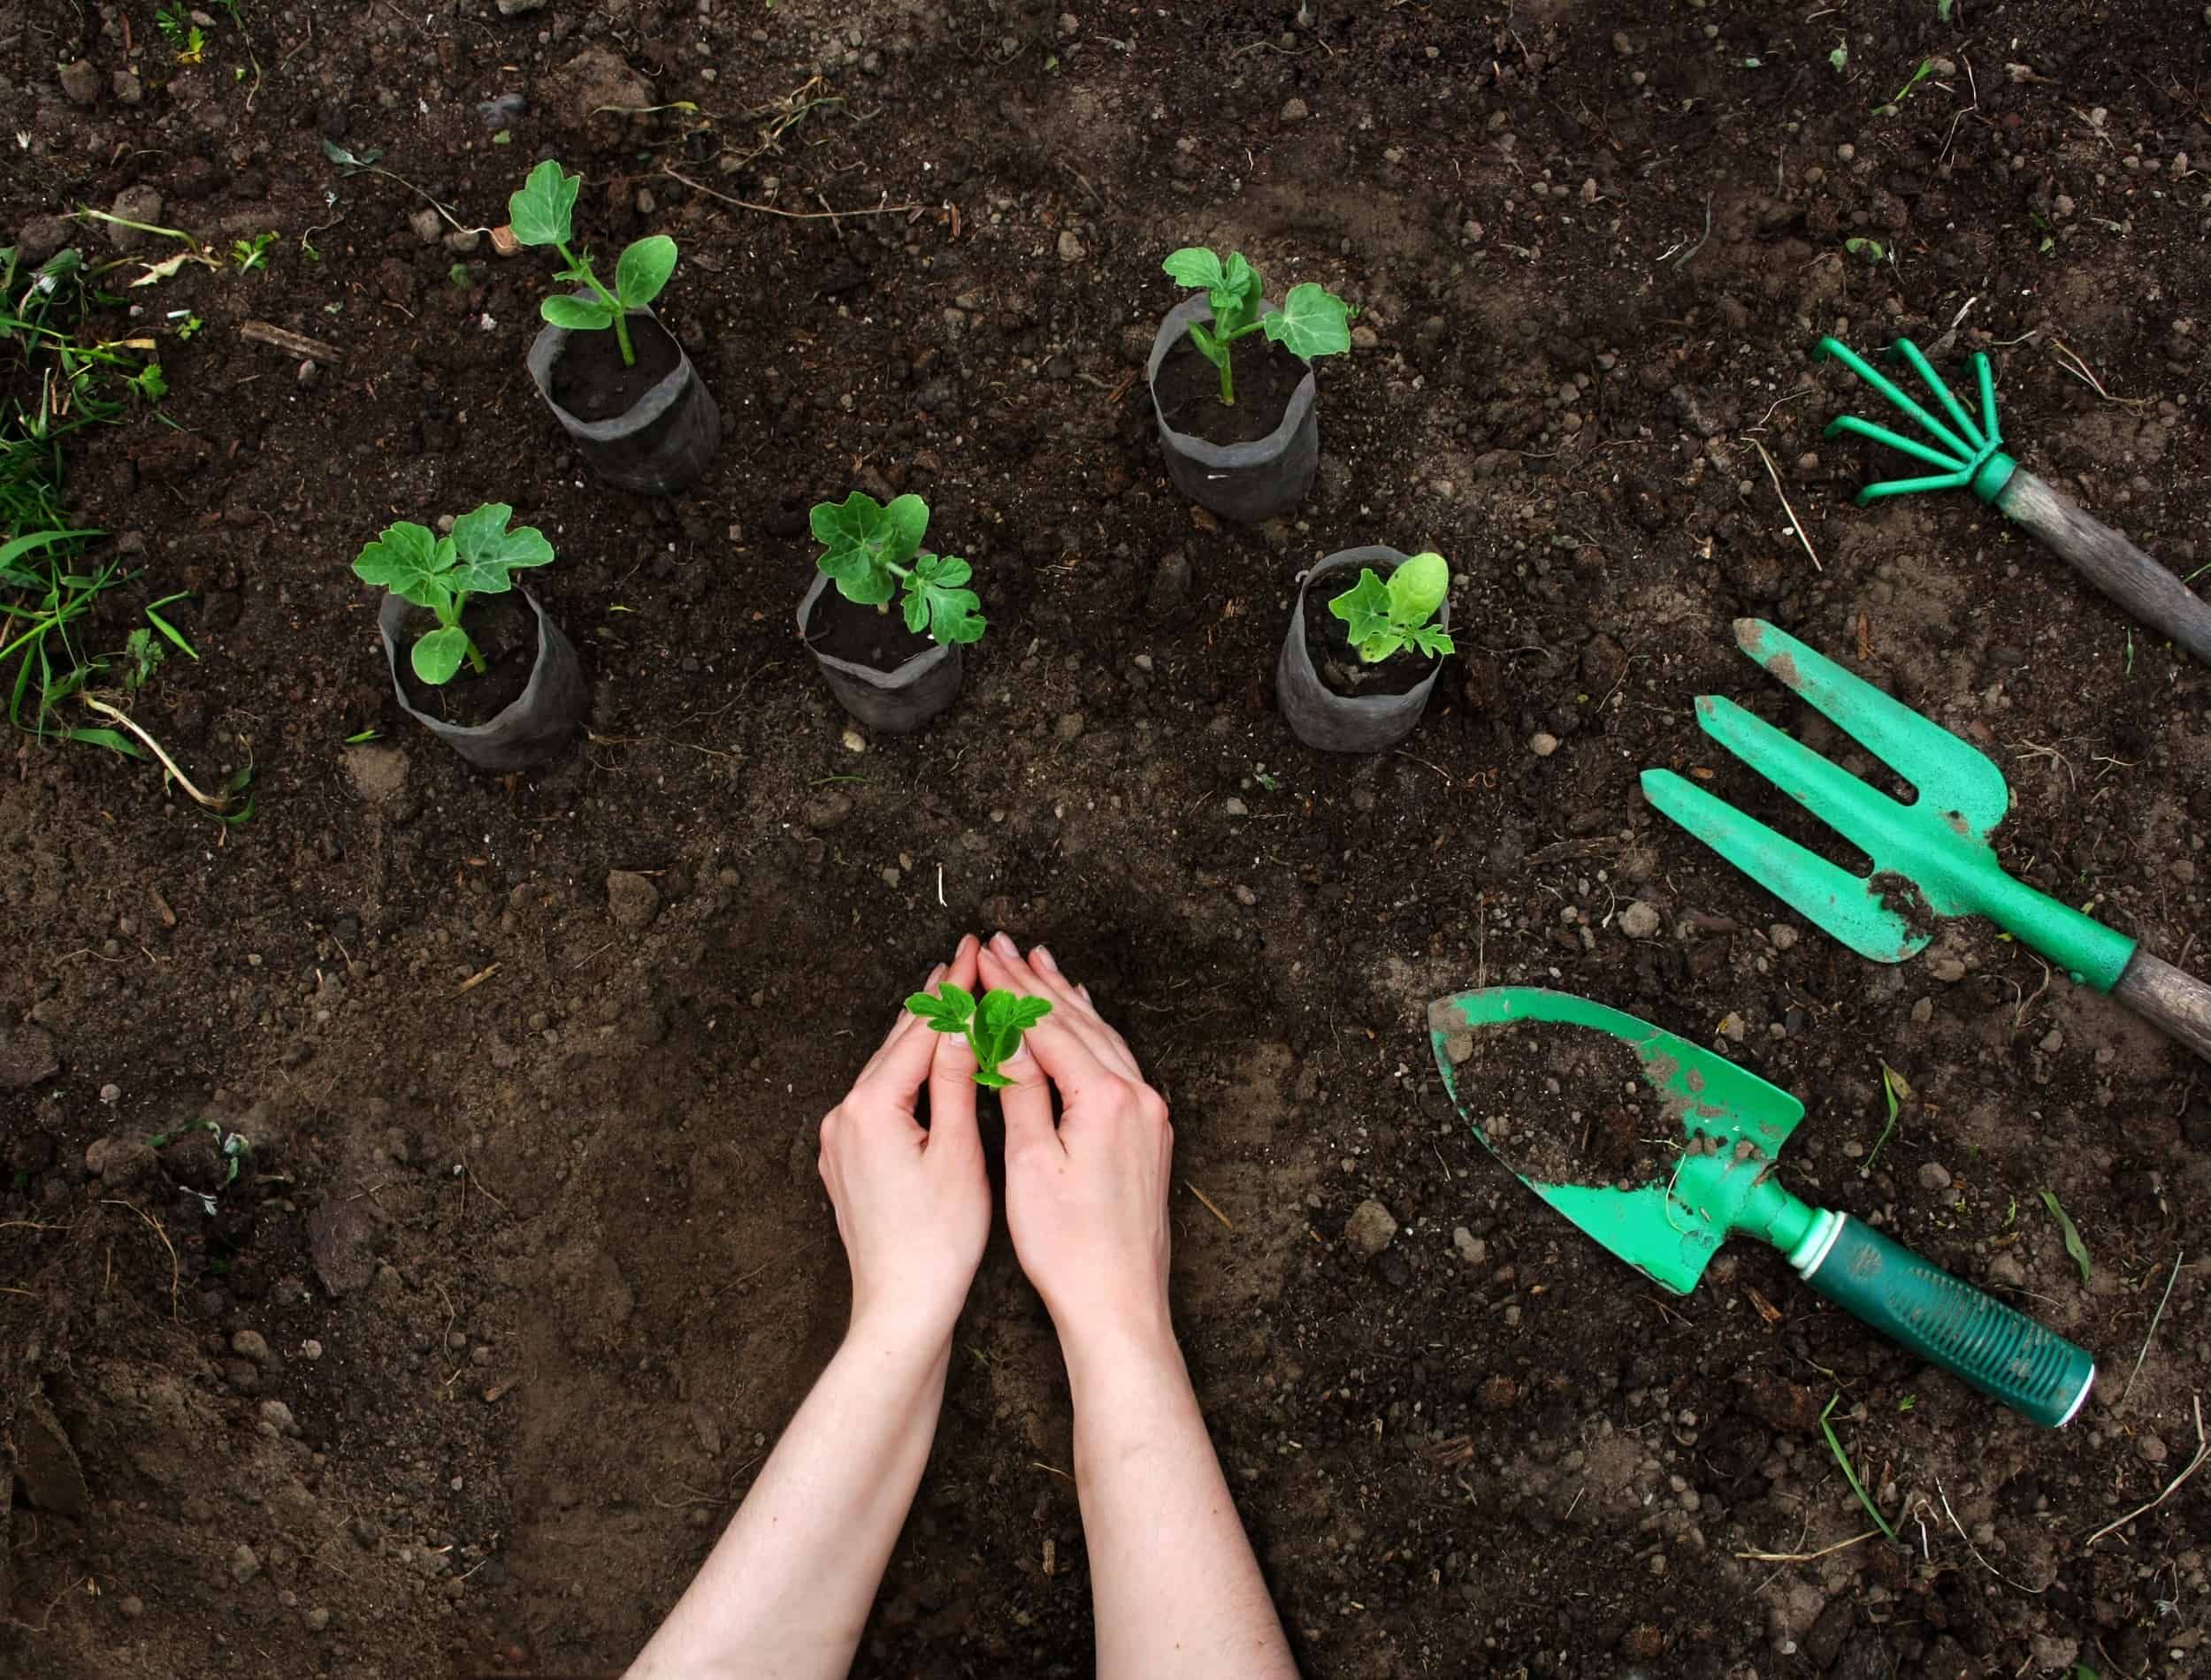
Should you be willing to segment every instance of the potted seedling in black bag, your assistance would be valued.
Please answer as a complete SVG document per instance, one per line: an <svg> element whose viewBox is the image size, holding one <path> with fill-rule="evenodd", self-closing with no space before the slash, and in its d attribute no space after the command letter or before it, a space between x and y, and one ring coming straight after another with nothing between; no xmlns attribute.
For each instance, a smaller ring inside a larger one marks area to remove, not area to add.
<svg viewBox="0 0 2211 1680"><path fill-rule="evenodd" d="M1261 277L1240 252L1224 260L1208 248L1187 248L1170 254L1162 266L1173 279L1199 293L1170 310L1158 332L1146 369L1169 477L1182 493L1220 516L1254 523L1289 512L1310 489L1318 460L1315 383L1310 364L1314 357L1350 350L1349 306L1316 282L1292 286L1279 307L1263 301Z"/></svg>
<svg viewBox="0 0 2211 1680"><path fill-rule="evenodd" d="M665 288L677 261L677 243L663 234L631 242L617 259L611 287L598 276L588 255L573 252L573 211L582 180L549 158L539 164L509 202L510 228L518 245L552 247L566 264L555 277L578 288L544 298L539 309L546 325L532 345L527 366L541 395L598 477L620 489L670 495L688 486L703 475L719 443L720 414L685 354L648 307Z"/></svg>
<svg viewBox="0 0 2211 1680"><path fill-rule="evenodd" d="M930 511L920 495L901 494L886 506L857 491L840 502L818 503L810 512L812 534L824 546L815 580L798 610L798 627L832 692L851 714L872 727L896 734L916 730L951 705L961 683L961 647L980 639L985 629L967 560L921 551Z"/></svg>
<svg viewBox="0 0 2211 1680"><path fill-rule="evenodd" d="M394 523L363 548L352 565L356 576L387 591L379 613L379 629L401 707L479 768L507 771L542 763L562 747L587 710L589 694L573 647L530 592L513 584L514 572L547 564L555 557L550 542L535 528L509 529L510 505L489 503L457 518L443 537L412 521Z"/></svg>
<svg viewBox="0 0 2211 1680"><path fill-rule="evenodd" d="M1329 751L1383 752L1404 738L1418 722L1440 672L1442 659L1455 651L1449 627L1449 568L1440 554L1431 552L1407 557L1390 547L1369 546L1335 553L1312 568L1300 584L1275 673L1278 706L1295 735L1305 745ZM1316 588L1350 584L1326 598L1327 614L1308 614L1308 599Z"/></svg>

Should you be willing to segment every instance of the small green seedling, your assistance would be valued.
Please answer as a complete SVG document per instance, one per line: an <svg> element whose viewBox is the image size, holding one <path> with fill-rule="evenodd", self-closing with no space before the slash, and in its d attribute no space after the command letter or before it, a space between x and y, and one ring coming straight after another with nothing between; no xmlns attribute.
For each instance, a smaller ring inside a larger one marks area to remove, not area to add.
<svg viewBox="0 0 2211 1680"><path fill-rule="evenodd" d="M274 230L256 235L250 240L241 239L234 241L233 256L241 273L266 270L268 266L268 251L279 237Z"/></svg>
<svg viewBox="0 0 2211 1680"><path fill-rule="evenodd" d="M414 675L427 685L442 685L455 676L464 658L479 675L486 661L459 622L467 602L473 595L504 592L511 587L513 570L547 564L555 557L552 545L537 528L507 529L513 509L508 503L486 504L455 520L450 534L440 538L421 524L401 521L385 529L355 560L352 569L366 583L380 585L437 615L439 628L417 639L410 654Z"/></svg>
<svg viewBox="0 0 2211 1680"><path fill-rule="evenodd" d="M1439 657L1454 652L1454 643L1447 632L1429 623L1442 604L1449 589L1449 569L1441 555L1429 551L1406 559L1384 580L1370 568L1363 568L1356 585L1328 601L1330 613L1345 622L1346 635L1364 663L1378 663L1409 645L1426 655Z"/></svg>
<svg viewBox="0 0 2211 1680"><path fill-rule="evenodd" d="M617 260L615 286L611 291L597 278L587 255L579 257L570 251L573 210L583 178L567 173L556 159L546 159L532 170L523 187L509 197L509 212L512 233L522 246L553 246L568 265L555 279L585 286L594 296L585 298L557 294L542 300L539 313L548 324L571 331L614 330L624 365L634 365L636 360L626 322L628 311L646 308L664 288L677 261L677 246L668 235L652 235L630 244Z"/></svg>
<svg viewBox="0 0 2211 1680"><path fill-rule="evenodd" d="M1350 308L1343 299L1314 282L1291 287L1275 315L1260 316L1262 278L1240 252L1231 253L1225 263L1208 248L1184 248L1168 255L1161 266L1170 277L1189 288L1205 291L1213 317L1212 326L1193 323L1189 334L1193 346L1220 371L1222 405L1234 406L1235 393L1230 347L1236 340L1258 331L1308 363L1319 355L1346 353L1350 348Z"/></svg>
<svg viewBox="0 0 2211 1680"><path fill-rule="evenodd" d="M1863 256L1876 263L1882 262L1887 256L1886 248L1879 241L1865 237L1854 237L1845 241L1844 248L1851 255Z"/></svg>
<svg viewBox="0 0 2211 1680"><path fill-rule="evenodd" d="M917 992L907 997L905 1006L937 1033L964 1033L977 1059L975 1082L988 1088L1006 1088L1014 1082L998 1070L1018 1051L1024 1034L1052 1012L1050 1002L1001 989L989 990L979 1002L966 989L945 981L935 994Z"/></svg>
<svg viewBox="0 0 2211 1680"><path fill-rule="evenodd" d="M911 632L928 635L939 644L971 644L981 639L988 622L979 613L979 596L966 585L973 573L969 562L960 557L919 554L930 515L926 502L914 493L899 495L885 508L863 493L853 492L843 503L824 502L811 508L811 531L827 550L816 562L847 600L887 610L887 603L902 584L904 622Z"/></svg>

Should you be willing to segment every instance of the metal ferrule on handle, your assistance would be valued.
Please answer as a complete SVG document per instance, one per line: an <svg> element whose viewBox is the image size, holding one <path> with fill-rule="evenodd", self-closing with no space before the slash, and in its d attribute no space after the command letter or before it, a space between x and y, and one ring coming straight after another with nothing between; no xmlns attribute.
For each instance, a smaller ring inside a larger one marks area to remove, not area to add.
<svg viewBox="0 0 2211 1680"><path fill-rule="evenodd" d="M1806 1233L1789 1253L1790 1263L1821 1295L2039 1424L2060 1428L2073 1419L2094 1382L2093 1356L2009 1306L1948 1274L1850 1216L1819 1209Z"/></svg>

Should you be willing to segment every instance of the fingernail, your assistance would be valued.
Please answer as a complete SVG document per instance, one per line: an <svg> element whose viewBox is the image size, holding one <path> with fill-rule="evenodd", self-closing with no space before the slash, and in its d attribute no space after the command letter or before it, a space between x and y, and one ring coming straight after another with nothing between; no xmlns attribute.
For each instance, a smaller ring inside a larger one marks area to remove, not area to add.
<svg viewBox="0 0 2211 1680"><path fill-rule="evenodd" d="M990 943L992 951L1005 959L1011 961L1020 961L1020 955L1017 946L1002 930L994 934Z"/></svg>
<svg viewBox="0 0 2211 1680"><path fill-rule="evenodd" d="M1085 1004L1089 1004L1092 1002L1091 995L1086 986L1078 983L1076 989L1078 994Z"/></svg>
<svg viewBox="0 0 2211 1680"><path fill-rule="evenodd" d="M972 947L977 946L980 943L977 937L971 933L963 935L956 949L956 956L965 956Z"/></svg>
<svg viewBox="0 0 2211 1680"><path fill-rule="evenodd" d="M923 989L935 985L946 972L946 965L938 962L930 971Z"/></svg>
<svg viewBox="0 0 2211 1680"><path fill-rule="evenodd" d="M1054 957L1045 946L1040 943L1031 948L1031 958L1039 962L1050 972L1056 975L1060 973L1060 967Z"/></svg>

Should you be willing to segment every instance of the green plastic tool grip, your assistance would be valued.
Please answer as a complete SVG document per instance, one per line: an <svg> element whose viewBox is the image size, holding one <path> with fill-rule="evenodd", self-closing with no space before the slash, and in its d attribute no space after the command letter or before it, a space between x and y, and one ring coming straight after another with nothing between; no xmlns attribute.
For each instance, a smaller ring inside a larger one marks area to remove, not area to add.
<svg viewBox="0 0 2211 1680"><path fill-rule="evenodd" d="M2093 1356L2014 1309L1949 1275L1856 1219L1821 1210L1813 1229L1789 1256L1801 1276L1825 1297L1992 1397L2043 1426L2062 1427L2074 1417L2095 1379Z"/></svg>

